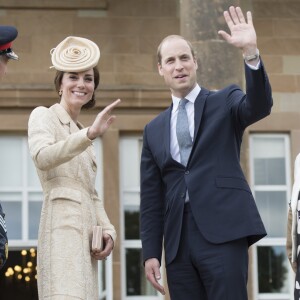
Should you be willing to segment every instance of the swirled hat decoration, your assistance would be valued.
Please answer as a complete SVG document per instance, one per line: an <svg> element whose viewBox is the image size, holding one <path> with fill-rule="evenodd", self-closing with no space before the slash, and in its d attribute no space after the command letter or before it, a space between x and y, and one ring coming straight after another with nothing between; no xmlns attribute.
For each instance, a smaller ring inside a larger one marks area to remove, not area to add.
<svg viewBox="0 0 300 300"><path fill-rule="evenodd" d="M85 38L70 36L65 38L62 42L58 44L56 48L51 49L50 53L53 66L49 67L60 71L69 72L80 72L88 70L96 66L100 58L100 51L98 46L93 42Z"/></svg>

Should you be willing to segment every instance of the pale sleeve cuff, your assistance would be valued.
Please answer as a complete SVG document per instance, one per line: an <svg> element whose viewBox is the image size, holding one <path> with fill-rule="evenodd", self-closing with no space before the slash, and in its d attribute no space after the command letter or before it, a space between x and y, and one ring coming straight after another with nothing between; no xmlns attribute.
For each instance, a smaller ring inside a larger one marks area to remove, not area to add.
<svg viewBox="0 0 300 300"><path fill-rule="evenodd" d="M251 69L254 70L258 70L260 67L261 63L260 58L256 66L253 66L249 64L245 61L246 65Z"/></svg>

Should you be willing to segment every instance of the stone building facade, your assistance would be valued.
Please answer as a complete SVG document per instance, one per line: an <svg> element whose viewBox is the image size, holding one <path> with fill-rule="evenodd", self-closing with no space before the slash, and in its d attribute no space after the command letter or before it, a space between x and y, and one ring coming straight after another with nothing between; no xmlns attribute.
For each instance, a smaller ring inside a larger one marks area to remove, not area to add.
<svg viewBox="0 0 300 300"><path fill-rule="evenodd" d="M291 187L293 180L293 162L300 149L300 0L294 0L124 0L0 0L0 24L9 24L18 27L19 35L14 44L14 49L21 59L17 62L10 62L8 74L0 83L0 158L1 166L8 166L7 160L16 161L13 168L0 167L0 200L7 212L8 227L13 232L18 225L21 231L11 238L11 249L15 251L36 246L36 236L30 230L33 220L39 221L30 215L31 202L38 202L41 198L30 201L31 193L40 193L37 183L30 185L30 174L18 169L26 155L26 134L28 117L33 108L40 105L49 106L58 101L53 82L55 71L49 68L51 64L49 51L67 36L72 35L89 38L99 45L101 52L99 67L101 76L100 85L96 94L97 104L95 109L81 113L81 122L87 126L92 122L97 112L117 98L123 99L121 105L116 109L117 121L99 143L101 192L104 198L107 212L119 235L111 263L111 286L106 286L108 300L113 292L113 299L165 299L157 296L145 282L139 260L140 246L138 235L139 158L143 126L170 104L170 95L157 71L156 50L161 39L170 34L180 34L190 39L197 51L199 68L198 73L199 83L207 88L218 89L235 82L244 88L243 60L240 51L228 45L218 37L217 31L222 28L226 29L221 13L231 5L240 5L243 10L251 10L258 37L258 46L272 84L274 103L272 115L248 128L244 135L241 162L252 188L269 234L266 239L250 249L249 288L249 299L291 299L293 276L284 255L285 225ZM14 178L18 172L25 173L18 183L13 184L6 178ZM20 222L10 221L11 215L22 218ZM26 171L33 171L28 164Z"/></svg>

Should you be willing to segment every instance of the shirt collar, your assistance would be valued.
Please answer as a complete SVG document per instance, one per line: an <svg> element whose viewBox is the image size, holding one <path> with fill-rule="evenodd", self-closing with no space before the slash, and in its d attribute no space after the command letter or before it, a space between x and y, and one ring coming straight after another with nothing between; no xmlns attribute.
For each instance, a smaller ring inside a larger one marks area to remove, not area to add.
<svg viewBox="0 0 300 300"><path fill-rule="evenodd" d="M184 97L186 99L193 103L195 103L195 101L201 90L201 88L197 83L196 85L190 93ZM173 109L173 111L176 111L178 109L179 103L181 99L182 98L175 97L177 96L172 95Z"/></svg>

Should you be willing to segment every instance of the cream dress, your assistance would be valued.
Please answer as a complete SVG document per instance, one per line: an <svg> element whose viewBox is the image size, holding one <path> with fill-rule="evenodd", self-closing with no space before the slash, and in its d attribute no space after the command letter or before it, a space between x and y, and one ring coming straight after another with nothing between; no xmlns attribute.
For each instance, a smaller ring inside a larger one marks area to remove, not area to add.
<svg viewBox="0 0 300 300"><path fill-rule="evenodd" d="M83 129L82 125L74 123L63 107L58 103L49 108L39 106L31 112L28 128L28 138L30 153L34 162L43 188L44 200L41 214L38 238L38 255L37 266L39 299L64 300L78 299L87 300L98 300L98 290L97 261L91 257L90 250L92 225L102 225L106 233L110 234L112 238L116 240L116 233L106 214L103 205L95 190L95 180L97 167L92 142L87 136L87 129Z"/></svg>

